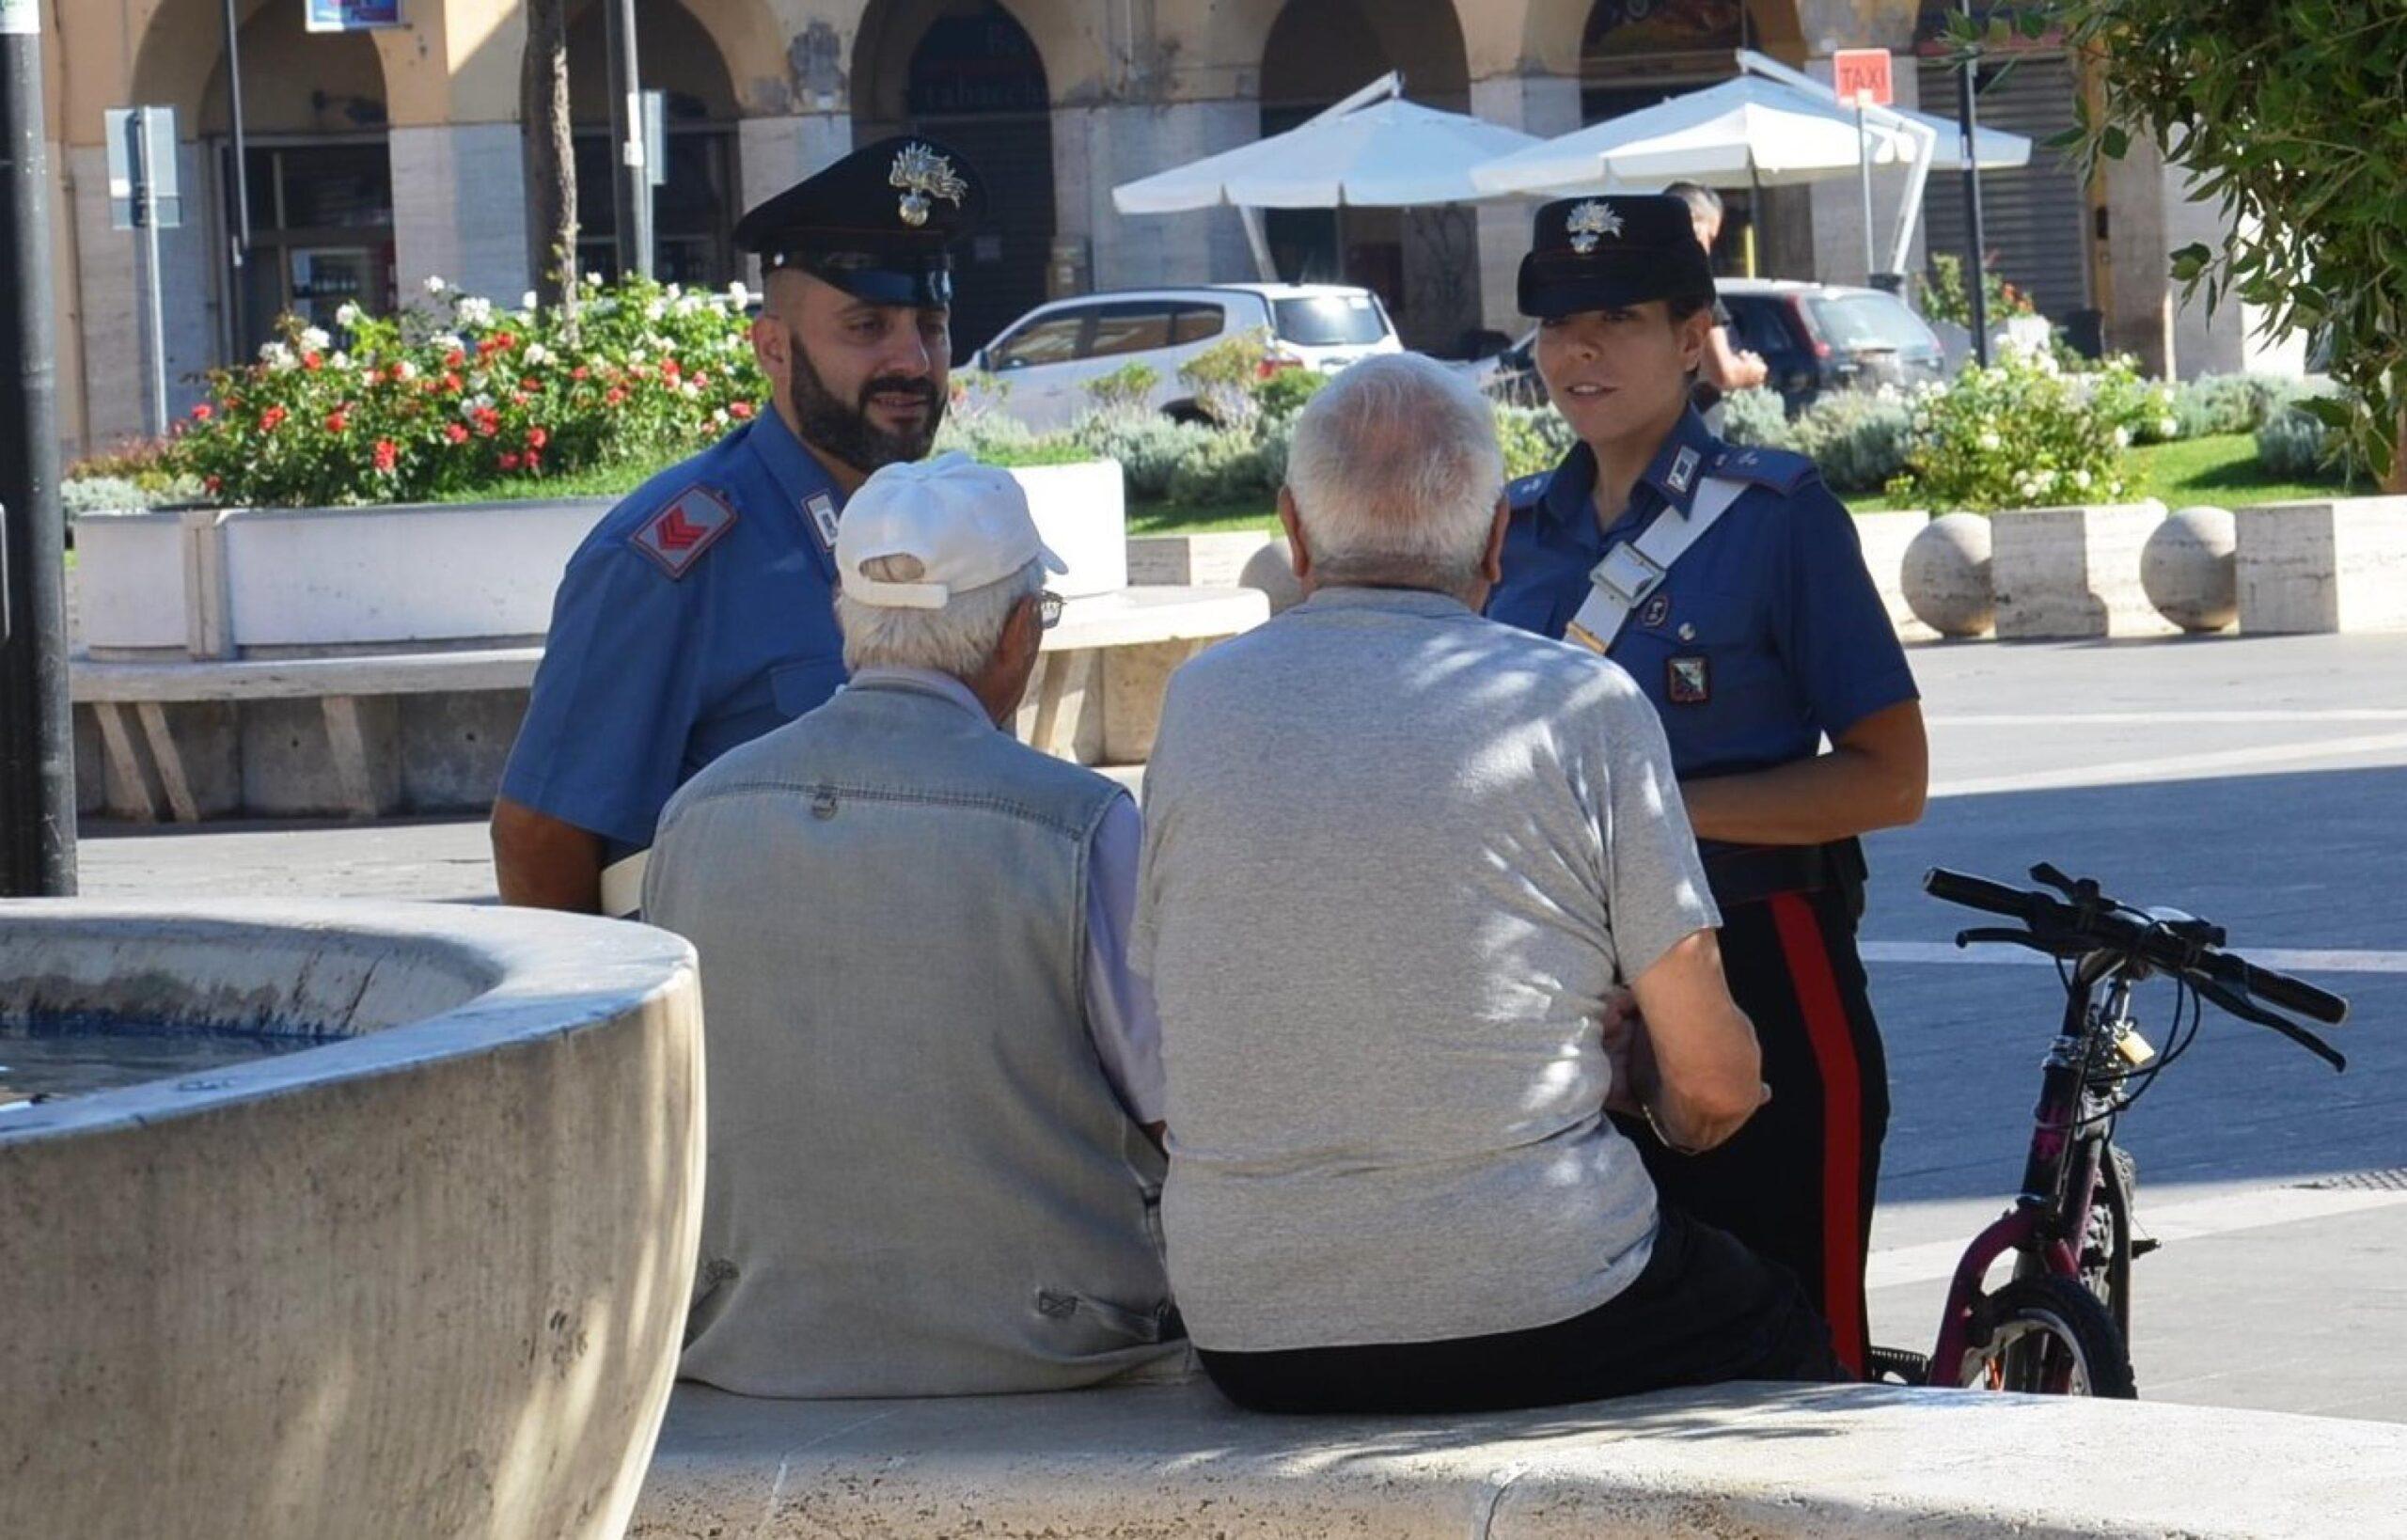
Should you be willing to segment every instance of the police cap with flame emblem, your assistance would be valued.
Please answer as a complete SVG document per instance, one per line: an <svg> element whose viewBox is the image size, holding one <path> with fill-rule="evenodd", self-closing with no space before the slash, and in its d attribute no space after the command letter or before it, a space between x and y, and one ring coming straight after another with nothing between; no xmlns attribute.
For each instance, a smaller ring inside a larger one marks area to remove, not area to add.
<svg viewBox="0 0 2407 1540"><path fill-rule="evenodd" d="M982 224L987 195L977 172L958 153L922 135L890 137L859 149L747 212L734 228L735 244L761 257L765 273L794 268L871 303L922 306L948 306L952 285L949 248Z"/></svg>
<svg viewBox="0 0 2407 1540"><path fill-rule="evenodd" d="M1524 258L1518 275L1518 308L1526 315L1546 319L1657 300L1690 300L1711 304L1715 286L1707 253L1695 238L1687 203L1667 195L1602 195L1548 202L1535 212L1533 248Z"/></svg>

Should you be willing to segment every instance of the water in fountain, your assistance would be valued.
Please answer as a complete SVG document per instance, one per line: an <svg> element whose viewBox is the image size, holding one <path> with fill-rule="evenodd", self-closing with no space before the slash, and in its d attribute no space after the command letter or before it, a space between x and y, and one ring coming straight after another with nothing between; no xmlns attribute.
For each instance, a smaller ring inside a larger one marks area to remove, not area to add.
<svg viewBox="0 0 2407 1540"><path fill-rule="evenodd" d="M42 1019L30 1022L0 1022L0 1118L12 1110L60 1097L84 1094L157 1080L174 1079L247 1061L317 1046L328 1039L304 1034L233 1030L148 1022Z"/></svg>

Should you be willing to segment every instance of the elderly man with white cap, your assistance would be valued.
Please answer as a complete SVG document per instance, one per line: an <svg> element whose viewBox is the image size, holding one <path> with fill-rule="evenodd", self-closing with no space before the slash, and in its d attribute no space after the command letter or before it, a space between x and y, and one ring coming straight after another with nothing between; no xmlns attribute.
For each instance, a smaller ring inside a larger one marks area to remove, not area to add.
<svg viewBox="0 0 2407 1540"><path fill-rule="evenodd" d="M1162 1080L1153 1001L1124 966L1141 830L1126 791L1093 772L1038 753L1001 731L1021 699L1060 600L1042 586L1062 564L1043 545L1015 480L957 454L879 469L847 503L834 547L848 685L824 706L713 762L664 810L645 883L645 917L694 941L704 977L710 1127L703 1241L681 1374L739 1393L829 1397L1037 1391L1184 1372L1187 1355L1157 1245Z"/></svg>

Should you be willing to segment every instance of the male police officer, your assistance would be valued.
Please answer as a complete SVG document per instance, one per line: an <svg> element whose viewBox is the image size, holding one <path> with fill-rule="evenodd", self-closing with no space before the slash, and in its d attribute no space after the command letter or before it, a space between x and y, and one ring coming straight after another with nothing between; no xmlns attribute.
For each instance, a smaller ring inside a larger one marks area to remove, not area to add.
<svg viewBox="0 0 2407 1540"><path fill-rule="evenodd" d="M948 401L950 246L979 224L986 198L977 175L951 149L911 136L864 147L748 212L734 230L738 244L763 258L765 294L750 340L770 386L772 407L708 450L653 478L604 518L571 558L558 591L545 652L494 812L491 837L504 902L588 912L630 912L637 862L605 872L651 844L657 814L676 787L716 756L822 704L845 677L832 608L833 548L842 501L877 467L926 455Z"/></svg>

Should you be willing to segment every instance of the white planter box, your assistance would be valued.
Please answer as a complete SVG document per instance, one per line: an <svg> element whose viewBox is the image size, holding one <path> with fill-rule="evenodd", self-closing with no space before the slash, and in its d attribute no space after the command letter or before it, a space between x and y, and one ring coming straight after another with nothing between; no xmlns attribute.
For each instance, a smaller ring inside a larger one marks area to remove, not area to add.
<svg viewBox="0 0 2407 1540"><path fill-rule="evenodd" d="M2002 511L1992 515L1992 576L1996 604L1996 636L2001 639L2080 638L2173 635L2179 630L2149 603L2141 579L2142 552L2149 535L2167 515L2162 502Z"/></svg>
<svg viewBox="0 0 2407 1540"><path fill-rule="evenodd" d="M2240 628L2243 634L2316 633L2407 630L2407 496L2390 495L2242 508L2234 511L2237 534L2236 574Z"/></svg>
<svg viewBox="0 0 2407 1540"><path fill-rule="evenodd" d="M77 524L83 644L98 658L151 655L169 649L201 656L338 649L440 647L541 636L548 627L555 591L569 556L614 501L590 499L325 510L263 510L94 516ZM1071 598L1113 591L1126 586L1125 500L1119 466L1104 462L1015 469L1044 538L1072 570L1052 586Z"/></svg>

